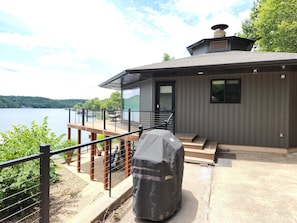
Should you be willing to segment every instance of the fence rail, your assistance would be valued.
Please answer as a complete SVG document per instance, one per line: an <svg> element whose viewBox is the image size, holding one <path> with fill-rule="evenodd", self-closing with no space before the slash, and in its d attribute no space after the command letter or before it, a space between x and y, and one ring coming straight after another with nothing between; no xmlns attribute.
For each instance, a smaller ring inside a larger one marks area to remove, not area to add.
<svg viewBox="0 0 297 223"><path fill-rule="evenodd" d="M98 144L104 144L104 155L103 159L104 169L104 174L103 178L105 189L109 189L109 196L111 196L113 185L117 184L123 179L131 174L131 161L135 148L134 142L121 140L126 136L133 134L139 134L139 137L146 130L157 128L167 128L172 120L173 115L171 115L161 123L152 127L147 127L139 126L139 129L135 131L130 131L126 133L97 140L53 151L50 151L50 145L45 144L40 146L40 153L21 158L0 163L0 222L35 222L48 223L50 218L50 179L51 157L63 153L75 150L80 151L81 148L89 146L91 147L91 152L94 154ZM17 165L38 165L40 170L39 175L31 177L31 173L26 174L30 177L24 179L22 178L17 171ZM11 180L10 187L15 187L10 194L6 194L8 187L2 187L2 182L5 182ZM5 173L8 168L12 168L16 171L16 175L12 176L6 176ZM32 182L32 186L25 188L23 187L26 181ZM9 198L13 201L8 202ZM5 205L6 203L10 203L10 205ZM115 142L114 140L119 140ZM94 160L89 161L94 162ZM93 169L95 165L93 164Z"/></svg>
<svg viewBox="0 0 297 223"><path fill-rule="evenodd" d="M150 128L151 126L155 126L162 125L167 122L167 129L174 133L175 133L175 111L151 111L141 110L141 111L129 109L123 110L105 110L107 109L100 110L78 109L69 109L69 123L74 123L78 124L79 123L84 126L88 122L93 124L100 120L102 123L101 129L106 129L106 124L109 119L109 124L113 123L115 130L116 130L118 123L127 124L127 131L130 132L133 127L137 127L141 125L145 128Z"/></svg>

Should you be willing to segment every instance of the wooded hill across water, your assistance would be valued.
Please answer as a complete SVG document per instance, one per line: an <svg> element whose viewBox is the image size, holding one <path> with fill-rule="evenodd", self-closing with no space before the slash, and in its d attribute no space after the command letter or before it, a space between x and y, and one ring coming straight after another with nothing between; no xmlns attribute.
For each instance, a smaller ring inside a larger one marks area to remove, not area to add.
<svg viewBox="0 0 297 223"><path fill-rule="evenodd" d="M60 100L56 99L52 99L40 97L20 96L1 96L0 94L0 108L72 108L75 104L80 103L84 103L88 100L84 99L62 99Z"/></svg>

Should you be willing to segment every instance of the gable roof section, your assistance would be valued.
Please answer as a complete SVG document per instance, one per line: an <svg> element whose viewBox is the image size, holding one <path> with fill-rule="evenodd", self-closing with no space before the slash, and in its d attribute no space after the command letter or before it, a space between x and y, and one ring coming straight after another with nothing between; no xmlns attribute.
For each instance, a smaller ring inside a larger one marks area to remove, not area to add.
<svg viewBox="0 0 297 223"><path fill-rule="evenodd" d="M122 87L143 80L154 77L175 76L181 76L188 71L192 71L191 75L195 75L199 72L203 72L203 74L210 74L226 72L232 70L237 73L244 72L244 70L253 68L262 69L266 68L267 69L274 67L279 67L280 65L293 66L291 65L297 66L297 53L260 52L240 51L229 51L227 52L222 52L201 54L179 59L174 59L169 61L151 64L128 69L100 84L99 86L102 87L119 90Z"/></svg>

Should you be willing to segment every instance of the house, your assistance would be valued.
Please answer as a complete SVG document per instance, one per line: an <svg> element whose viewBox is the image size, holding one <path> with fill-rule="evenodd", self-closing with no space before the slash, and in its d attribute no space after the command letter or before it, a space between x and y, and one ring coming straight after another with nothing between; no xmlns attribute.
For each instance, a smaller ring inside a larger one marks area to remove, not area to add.
<svg viewBox="0 0 297 223"><path fill-rule="evenodd" d="M177 133L195 133L212 141L217 141L221 146L232 145L247 147L251 146L256 150L261 151L261 148L278 148L284 151L295 151L297 146L297 53L269 52L252 52L254 41L234 36L226 36L224 30L229 26L222 24L211 27L214 31L214 37L209 39L203 39L187 47L190 57L175 59L168 61L146 65L125 70L99 85L100 87L121 90L123 99L123 110L127 109L125 101L132 94L136 99L131 109L158 111L170 110L175 112L174 126Z"/></svg>

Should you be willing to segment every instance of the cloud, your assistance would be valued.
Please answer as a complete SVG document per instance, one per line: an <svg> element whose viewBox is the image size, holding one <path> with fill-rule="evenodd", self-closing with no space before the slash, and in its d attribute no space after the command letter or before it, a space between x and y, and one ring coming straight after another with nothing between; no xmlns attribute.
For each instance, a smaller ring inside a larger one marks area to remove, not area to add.
<svg viewBox="0 0 297 223"><path fill-rule="evenodd" d="M0 43L19 47L24 50L15 53L20 57L27 58L33 52L38 51L37 56L29 62L27 60L15 62L9 61L0 61L3 73L0 74L0 92L15 92L33 95L43 94L55 98L86 98L91 98L100 95L106 95L111 92L97 88L98 84L128 68L161 61L165 52L176 58L189 56L186 47L203 38L211 38L214 32L209 28L216 23L227 23L230 27L226 31L228 35L233 35L241 30L241 23L248 15L247 2L252 6L253 0L249 0L244 3L239 0L212 0L208 1L188 0L155 1L149 1L144 5L131 1L113 1L119 5L103 0L53 0L49 1L29 0L24 1L10 0L0 0L0 10L22 22L27 32L23 32L18 29L0 32ZM13 69L19 71L14 74L16 79L11 77ZM9 90L9 85L18 86ZM14 83L18 79L23 83Z"/></svg>
<svg viewBox="0 0 297 223"><path fill-rule="evenodd" d="M112 91L107 89L102 89L99 92L98 83L103 82L107 77L99 73L85 73L82 76L80 73L70 72L72 73L59 70L51 69L44 70L35 66L29 66L25 64L15 63L7 61L0 61L0 70L2 70L0 74L0 95L13 95L36 96L48 97L55 99L62 99L75 98L90 99L98 96L101 99L108 97Z"/></svg>

